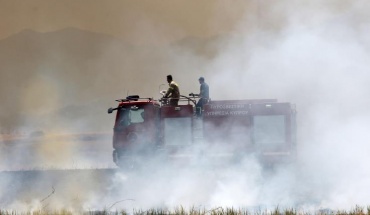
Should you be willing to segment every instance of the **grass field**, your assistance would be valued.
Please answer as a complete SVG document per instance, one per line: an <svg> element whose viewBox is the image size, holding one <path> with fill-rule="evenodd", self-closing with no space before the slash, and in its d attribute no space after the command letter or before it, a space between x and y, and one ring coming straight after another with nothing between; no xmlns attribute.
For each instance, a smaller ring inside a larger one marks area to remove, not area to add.
<svg viewBox="0 0 370 215"><path fill-rule="evenodd" d="M220 207L208 210L204 209L198 209L194 208L186 209L182 207L179 207L171 210L167 209L153 209L145 210L123 211L111 211L107 210L101 211L77 211L61 210L57 211L41 210L21 212L15 211L8 211L0 210L0 215L47 215L51 214L56 215L71 215L75 214L92 215L105 215L103 214L122 215L130 214L137 215L249 215L247 214L254 215L252 214L261 215L307 215L311 214L324 215L328 214L333 215L370 215L370 206L366 207L355 206L352 210L336 210L324 209L313 211L298 210L293 208L289 209L281 209L278 207L270 211L268 210L255 210L253 211L245 209L227 208Z"/></svg>
<svg viewBox="0 0 370 215"><path fill-rule="evenodd" d="M255 214L264 215L287 214L337 214L370 215L370 206L361 206L345 207L346 210L333 208L327 209L319 208L321 197L314 185L312 191L302 190L296 194L297 184L293 183L305 177L296 174L287 174L286 170L279 175L271 173L264 175L259 175L260 171L254 168L253 163L249 163L241 169L230 168L205 171L201 168L183 169L160 168L149 171L128 172L117 170L111 160L111 137L99 136L91 134L64 136L23 139L22 141L13 141L12 137L3 138L4 144L0 145L0 210L0 215L8 215L25 214L29 215L58 214L177 214L204 215ZM213 206L222 204L227 206L244 205L246 196L240 193L241 189L249 190L252 197L256 197L258 193L263 193L263 198L260 198L258 204L262 203L269 204L267 198L274 205L283 203L276 198L288 196L301 204L315 204L315 209L296 206L289 208L279 206L270 210L262 209L219 207L208 208L196 207L187 207L195 202L206 202L213 197L217 197L216 204L208 204ZM351 196L344 195L344 202L351 206L357 203L358 199L348 202ZM59 163L73 169L59 169ZM124 202L117 200L130 198L136 200ZM231 198L233 199L232 204L223 204ZM272 188L280 188L273 192L269 192ZM172 207L177 205L186 205L186 207ZM152 209L153 205L163 205ZM320 190L326 186L325 182L323 187L319 186ZM360 204L367 205L363 200ZM35 168L38 164L41 168ZM146 206L148 202L153 204Z"/></svg>

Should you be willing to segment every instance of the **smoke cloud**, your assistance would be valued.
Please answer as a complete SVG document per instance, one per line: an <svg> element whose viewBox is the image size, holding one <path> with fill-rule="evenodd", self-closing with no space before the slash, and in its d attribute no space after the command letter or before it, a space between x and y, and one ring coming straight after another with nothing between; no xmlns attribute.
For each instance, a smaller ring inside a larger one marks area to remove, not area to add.
<svg viewBox="0 0 370 215"><path fill-rule="evenodd" d="M43 185L39 189L49 189L57 184L56 194L50 197L51 206L84 209L107 207L111 209L128 209L169 208L178 206L207 208L226 206L254 209L258 208L293 207L304 210L324 208L349 209L356 205L368 205L370 182L369 158L370 144L369 126L370 116L368 95L370 76L368 72L370 42L368 38L370 17L367 12L370 5L367 1L306 1L294 2L286 0L277 2L260 1L245 5L245 15L233 33L209 39L206 48L194 51L194 41L203 41L192 38L181 43L157 47L146 47L139 51L130 46L120 46L123 51L114 44L101 43L103 48L82 67L73 71L71 76L46 73L24 93L26 105L32 103L32 92L38 94L42 92L53 97L46 102L46 109L34 107L27 114L37 116L26 123L22 119L17 125L29 124L61 103L69 107L85 107L83 103L94 104L101 110L116 104L102 101L112 100L131 94L159 98L159 85L165 83L165 75L172 74L183 95L198 91L197 77L204 76L209 86L212 100L241 99L266 99L273 98L296 105L298 113L298 131L297 162L291 166L282 166L266 172L252 154L237 165L214 169L202 165L189 168L164 168L162 163L154 163L149 170L130 173L123 171L103 173L98 177L86 177L83 183L69 183L68 179L64 180L50 179L49 175L42 179L55 182ZM17 208L40 206L42 198L19 202L14 201L33 195L21 192L23 177L20 183L9 186L16 177L5 175L1 180L0 207ZM113 126L113 117L108 115L94 130L101 132ZM53 124L62 130L69 130L69 121L64 118L54 118ZM5 156L6 164L15 161L7 156L10 149L1 146L1 156ZM110 140L104 140L104 147L95 149L110 153ZM81 120L71 128L89 128L87 121ZM62 150L69 159L75 145ZM149 33L156 29L142 27L140 33ZM89 76L79 74L86 68L92 69ZM88 116L99 121L104 116L94 117L95 111ZM108 157L96 159L97 163L112 159ZM51 158L44 159L38 154L37 159L47 163ZM100 154L93 150L88 157ZM72 192L76 187L80 188L79 193ZM90 103L92 98L97 98L96 103ZM34 196L46 196L44 192ZM20 152L23 159L27 153ZM60 68L63 61L54 67ZM77 160L85 157L76 155ZM99 189L92 188L99 183ZM64 190L62 194L58 194L59 190ZM10 197L5 193L14 193ZM77 197L82 201L73 201ZM52 81L44 79L48 76ZM78 202L78 207L72 204Z"/></svg>
<svg viewBox="0 0 370 215"><path fill-rule="evenodd" d="M260 11L260 19L252 33L248 28L242 40L232 40L228 50L212 63L212 70L217 70L216 75L211 76L211 87L222 85L223 92L212 91L212 97L222 98L228 96L235 98L251 97L256 98L277 98L281 101L288 101L297 104L299 133L298 144L298 163L295 183L291 183L289 173L277 176L270 182L269 197L282 192L274 192L274 188L283 187L289 184L288 189L301 196L305 196L306 204L312 196L320 206L334 208L341 207L348 208L355 204L365 204L368 196L364 190L370 186L361 178L367 178L370 172L365 166L369 162L365 154L369 149L369 136L365 130L368 126L369 112L366 107L370 106L367 97L369 75L366 71L368 66L369 44L366 38L369 17L363 13L369 5L363 1L349 2L325 2L312 1L296 4L286 1L277 4L263 5ZM273 23L275 28L265 30L266 26L271 25L269 16L276 16L280 23ZM288 199L286 196L283 200L273 199L275 204ZM246 24L241 22L240 29ZM293 201L299 201L295 196Z"/></svg>

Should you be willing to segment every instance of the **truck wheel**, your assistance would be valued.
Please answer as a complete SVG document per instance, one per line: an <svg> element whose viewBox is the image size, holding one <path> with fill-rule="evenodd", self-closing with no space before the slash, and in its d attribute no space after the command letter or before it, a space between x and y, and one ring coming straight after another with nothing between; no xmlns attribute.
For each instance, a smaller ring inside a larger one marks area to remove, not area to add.
<svg viewBox="0 0 370 215"><path fill-rule="evenodd" d="M118 164L119 158L119 154L117 150L114 150L112 155L113 159L113 161L118 167L119 165Z"/></svg>
<svg viewBox="0 0 370 215"><path fill-rule="evenodd" d="M134 158L133 156L129 156L125 155L123 151L115 150L114 150L112 155L113 159L113 161L119 168L127 170L131 170L137 168L137 162Z"/></svg>

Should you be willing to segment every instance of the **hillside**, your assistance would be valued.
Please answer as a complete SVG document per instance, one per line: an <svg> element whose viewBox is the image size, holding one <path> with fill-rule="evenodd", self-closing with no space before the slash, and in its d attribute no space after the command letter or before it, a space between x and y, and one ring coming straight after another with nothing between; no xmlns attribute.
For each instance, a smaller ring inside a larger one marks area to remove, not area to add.
<svg viewBox="0 0 370 215"><path fill-rule="evenodd" d="M44 33L26 30L0 41L0 98L2 102L0 110L1 131L7 130L20 129L42 130L46 128L59 129L69 128L87 130L98 130L111 129L112 118L106 115L106 108L115 105L114 100L125 96L131 93L154 97L159 97L153 90L157 90L159 85L165 83L164 77L168 74L173 74L181 80L184 80L198 76L198 71L205 63L204 59L210 59L216 55L220 38L185 38L168 46L159 47L141 46L135 46L108 35L90 32L72 28L68 28L59 31ZM189 86L189 92L193 87L199 88L195 80Z"/></svg>

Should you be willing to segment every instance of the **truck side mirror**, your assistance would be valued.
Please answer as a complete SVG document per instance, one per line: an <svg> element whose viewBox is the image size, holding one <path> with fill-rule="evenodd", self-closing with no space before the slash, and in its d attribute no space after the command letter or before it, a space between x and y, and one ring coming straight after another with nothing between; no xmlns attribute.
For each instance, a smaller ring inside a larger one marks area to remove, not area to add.
<svg viewBox="0 0 370 215"><path fill-rule="evenodd" d="M113 112L113 108L111 106L108 110L108 114L111 114Z"/></svg>

